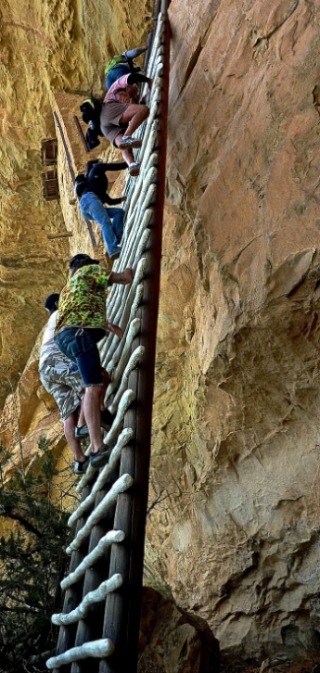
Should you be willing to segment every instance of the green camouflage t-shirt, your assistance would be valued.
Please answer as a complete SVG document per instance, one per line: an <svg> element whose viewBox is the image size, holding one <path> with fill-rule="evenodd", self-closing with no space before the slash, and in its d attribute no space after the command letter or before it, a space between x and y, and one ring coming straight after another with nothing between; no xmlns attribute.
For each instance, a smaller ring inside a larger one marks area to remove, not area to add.
<svg viewBox="0 0 320 673"><path fill-rule="evenodd" d="M59 300L59 317L56 328L55 334L67 327L101 328L106 330L106 289L108 285L109 276L106 270L96 264L82 267L68 280L67 284L61 292Z"/></svg>

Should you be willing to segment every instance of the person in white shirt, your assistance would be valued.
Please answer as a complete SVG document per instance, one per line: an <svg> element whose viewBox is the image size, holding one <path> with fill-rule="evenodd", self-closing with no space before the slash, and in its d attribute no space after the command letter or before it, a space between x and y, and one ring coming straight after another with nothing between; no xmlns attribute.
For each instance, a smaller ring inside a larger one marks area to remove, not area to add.
<svg viewBox="0 0 320 673"><path fill-rule="evenodd" d="M84 396L84 389L81 376L78 367L61 352L54 341L54 333L58 317L58 308L59 294L53 293L47 297L44 305L50 316L46 326L40 351L39 370L40 379L45 389L54 397L64 424L64 434L75 458L74 471L77 475L84 473L88 465L88 460L83 452L80 441L74 434L81 428L81 437L89 436L83 432L85 428L85 420L81 406L81 402Z"/></svg>

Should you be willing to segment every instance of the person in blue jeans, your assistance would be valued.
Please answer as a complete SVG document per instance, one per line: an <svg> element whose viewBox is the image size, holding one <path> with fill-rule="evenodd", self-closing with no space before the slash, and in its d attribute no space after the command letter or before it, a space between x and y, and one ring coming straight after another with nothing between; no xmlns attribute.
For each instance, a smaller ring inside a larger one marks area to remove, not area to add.
<svg viewBox="0 0 320 673"><path fill-rule="evenodd" d="M104 207L100 199L92 192L86 192L80 199L80 209L82 214L85 219L96 221L101 227L103 239L109 256L112 260L119 258L121 249L119 244L121 240L123 232L123 221L124 213L122 209L117 208L109 209ZM112 215L112 219L110 218L110 214Z"/></svg>
<svg viewBox="0 0 320 673"><path fill-rule="evenodd" d="M126 51L112 59L105 69L105 73L106 77L105 82L107 91L111 87L114 82L123 75L130 73L138 72L141 73L142 71L140 67L135 66L133 62L135 58L147 51L147 47L142 47L140 48L136 48ZM113 62L122 58L122 61L113 65Z"/></svg>
<svg viewBox="0 0 320 673"><path fill-rule="evenodd" d="M109 448L103 443L100 424L100 405L101 389L103 382L98 342L105 337L107 332L111 332L121 338L123 332L119 327L108 322L106 314L106 295L109 286L113 284L127 285L132 283L133 277L133 269L127 268L123 271L110 273L99 265L99 261L84 253L79 253L70 260L69 266L71 274L67 283L60 293L59 306L59 318L56 325L55 336L55 343L65 356L77 364L80 372L85 391L83 403L83 409L90 436L91 446L90 464L95 467L100 467L109 456Z"/></svg>
<svg viewBox="0 0 320 673"><path fill-rule="evenodd" d="M120 243L123 233L124 212L122 208L106 207L105 204L113 205L117 205L125 201L126 197L113 198L109 196L107 192L108 186L108 180L106 176L106 171L111 170L122 170L128 167L125 162L112 163L108 163L97 160L92 160L87 162L86 169L86 173L78 175L75 181L75 192L79 199L81 213L85 219L96 221L101 227L103 239L109 256L113 260L118 258L120 254Z"/></svg>

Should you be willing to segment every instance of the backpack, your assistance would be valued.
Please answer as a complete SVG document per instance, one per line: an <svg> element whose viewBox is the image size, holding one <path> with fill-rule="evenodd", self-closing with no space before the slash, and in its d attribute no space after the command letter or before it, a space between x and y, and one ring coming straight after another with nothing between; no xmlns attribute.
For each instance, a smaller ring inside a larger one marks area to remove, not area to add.
<svg viewBox="0 0 320 673"><path fill-rule="evenodd" d="M92 97L93 98L86 99L80 106L80 110L82 114L82 119L84 123L89 124L89 122L93 122L96 127L97 123L97 119L99 121L102 104L101 101Z"/></svg>
<svg viewBox="0 0 320 673"><path fill-rule="evenodd" d="M121 55L117 55L112 58L108 63L105 68L105 75L107 75L111 69L115 67L120 64L127 64L129 69L129 64L127 59L122 53Z"/></svg>
<svg viewBox="0 0 320 673"><path fill-rule="evenodd" d="M81 117L84 123L88 124L89 127L86 133L85 137L87 146L90 151L96 147L100 144L98 137L103 135L101 130L100 123L100 116L102 105L101 101L92 97L92 98L87 99L80 105Z"/></svg>
<svg viewBox="0 0 320 673"><path fill-rule="evenodd" d="M86 142L87 146L90 151L100 145L99 135L96 131L96 130L89 127L86 132L85 137Z"/></svg>
<svg viewBox="0 0 320 673"><path fill-rule="evenodd" d="M74 186L74 194L79 198L81 197L87 185L87 178L85 174L80 174L76 176Z"/></svg>
<svg viewBox="0 0 320 673"><path fill-rule="evenodd" d="M139 72L142 73L142 69L138 66L134 65L134 59L128 57L123 54L119 55L115 55L108 63L105 68L105 75L106 77L111 70L119 65L123 65L126 66L127 71L133 73Z"/></svg>

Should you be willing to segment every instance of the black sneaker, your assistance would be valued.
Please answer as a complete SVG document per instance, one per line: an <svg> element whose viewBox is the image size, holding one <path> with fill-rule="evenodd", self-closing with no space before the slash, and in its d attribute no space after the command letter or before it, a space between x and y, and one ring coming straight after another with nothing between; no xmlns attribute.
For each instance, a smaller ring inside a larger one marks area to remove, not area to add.
<svg viewBox="0 0 320 673"><path fill-rule="evenodd" d="M86 424L75 428L75 438L81 440L81 439L85 439L89 437L89 433L87 425Z"/></svg>
<svg viewBox="0 0 320 673"><path fill-rule="evenodd" d="M117 246L116 250L114 252L110 253L108 253L109 257L111 260L115 260L119 258L120 256L121 251L121 247L119 246Z"/></svg>
<svg viewBox="0 0 320 673"><path fill-rule="evenodd" d="M107 446L106 445L102 445L98 451L94 453L90 452L90 465L93 467L97 468L102 466L108 462L111 453L111 449Z"/></svg>
<svg viewBox="0 0 320 673"><path fill-rule="evenodd" d="M78 475L84 475L89 464L89 458L85 459L87 460L81 461L77 461L77 459L74 463L74 473Z"/></svg>
<svg viewBox="0 0 320 673"><path fill-rule="evenodd" d="M109 430L112 425L113 422L115 417L108 409L105 409L101 411L101 425L105 430Z"/></svg>

